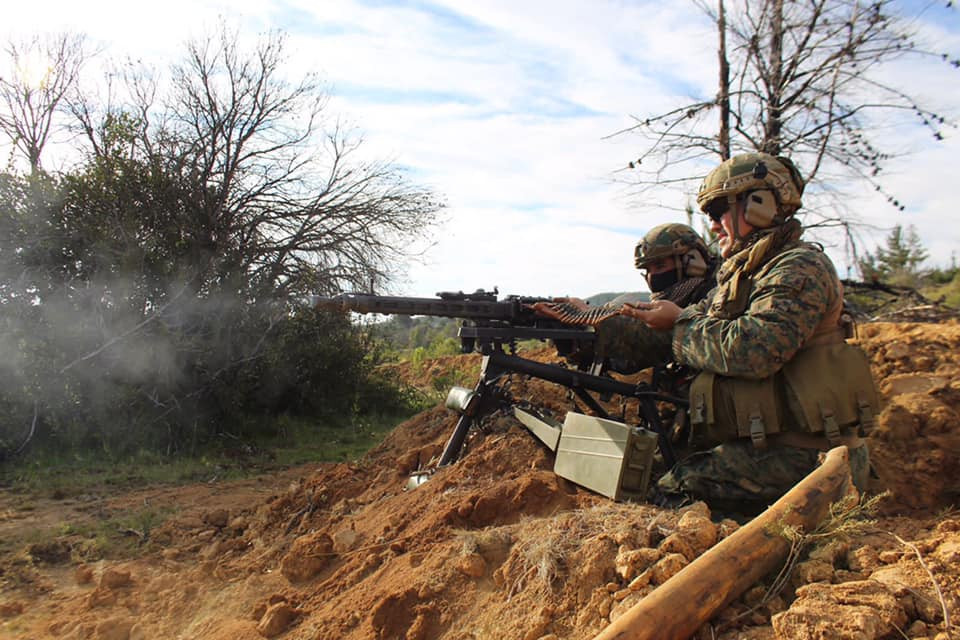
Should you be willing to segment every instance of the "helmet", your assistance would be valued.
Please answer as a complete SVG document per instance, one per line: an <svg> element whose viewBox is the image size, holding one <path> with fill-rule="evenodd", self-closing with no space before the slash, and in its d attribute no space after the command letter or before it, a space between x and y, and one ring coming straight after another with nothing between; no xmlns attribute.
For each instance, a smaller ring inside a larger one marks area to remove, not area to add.
<svg viewBox="0 0 960 640"><path fill-rule="evenodd" d="M701 237L689 226L677 223L669 223L653 227L635 247L635 265L638 269L647 268L653 262L667 258L673 258L674 267L669 273L665 272L656 274L646 273L646 279L653 293L659 292L680 281L690 278L701 277L706 274L713 259Z"/></svg>
<svg viewBox="0 0 960 640"><path fill-rule="evenodd" d="M724 198L731 205L740 194L748 194L744 218L755 227L763 228L781 222L802 206L801 196L805 185L797 168L789 158L757 152L737 155L725 161L708 174L700 188L697 198L698 206L704 211L711 202Z"/></svg>
<svg viewBox="0 0 960 640"><path fill-rule="evenodd" d="M667 223L655 227L648 232L636 246L635 251L635 265L638 269L647 267L651 262L667 257L682 256L692 249L701 249L705 257L707 253L707 249L705 244L698 234L689 226L678 223Z"/></svg>

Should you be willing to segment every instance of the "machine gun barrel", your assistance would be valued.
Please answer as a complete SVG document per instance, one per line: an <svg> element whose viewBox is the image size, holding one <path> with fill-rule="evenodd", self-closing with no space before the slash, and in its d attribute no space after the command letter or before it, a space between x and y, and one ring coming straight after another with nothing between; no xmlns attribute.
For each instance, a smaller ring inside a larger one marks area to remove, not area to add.
<svg viewBox="0 0 960 640"><path fill-rule="evenodd" d="M514 321L523 316L532 316L532 313L523 308L524 303L529 304L540 299L515 297L511 297L498 301L494 294L487 295L484 291L476 294L438 294L438 298L430 298L387 296L368 294L344 293L331 297L315 297L311 300L317 306L328 308L353 311L361 314L374 313L389 315L423 315L478 320L491 320Z"/></svg>
<svg viewBox="0 0 960 640"><path fill-rule="evenodd" d="M496 289L492 292L478 290L472 293L454 292L439 292L436 298L385 296L370 294L346 293L331 297L314 297L311 302L318 307L360 313L375 313L387 315L418 315L457 318L465 321L459 332L462 350L466 352L477 350L485 354L501 350L504 344L513 347L518 340L536 339L553 341L559 353L565 355L573 352L581 345L592 342L595 337L590 327L567 323L539 315L530 306L538 302L551 302L551 298L511 295L498 300Z"/></svg>

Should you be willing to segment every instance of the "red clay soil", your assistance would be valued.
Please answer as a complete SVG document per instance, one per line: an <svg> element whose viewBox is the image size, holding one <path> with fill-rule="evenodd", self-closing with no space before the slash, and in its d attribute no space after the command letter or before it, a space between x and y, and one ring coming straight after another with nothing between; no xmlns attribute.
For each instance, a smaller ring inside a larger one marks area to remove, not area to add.
<svg viewBox="0 0 960 640"><path fill-rule="evenodd" d="M256 480L140 492L98 501L98 509L115 510L147 500L177 508L174 516L151 532L141 557L123 562L73 563L71 535L4 559L0 572L0 638L56 638L113 640L156 639L445 639L577 640L589 638L739 525L729 520L714 521L702 502L673 511L642 504L617 504L553 475L551 454L511 417L496 416L470 439L465 457L414 490L403 489L407 476L439 453L455 419L447 410L436 407L398 426L382 444L356 463L315 465ZM860 339L870 355L885 405L870 442L878 476L869 493L890 492L875 523L847 538L835 537L801 558L781 591L767 596L772 579L751 589L697 632L699 638L956 638L960 611L960 512L953 510L960 488L960 324L875 324L861 326ZM561 415L570 405L563 391L543 382L515 381L511 392ZM36 504L26 519L4 503L0 525L21 527L79 516L63 505L55 512Z"/></svg>

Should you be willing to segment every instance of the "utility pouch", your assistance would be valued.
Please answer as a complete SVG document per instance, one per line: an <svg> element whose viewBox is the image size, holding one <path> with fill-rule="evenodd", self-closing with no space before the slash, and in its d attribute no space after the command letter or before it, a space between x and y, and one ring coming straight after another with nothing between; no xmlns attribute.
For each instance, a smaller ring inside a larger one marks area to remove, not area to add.
<svg viewBox="0 0 960 640"><path fill-rule="evenodd" d="M750 437L755 448L766 449L766 435L781 432L781 420L775 393L775 375L761 380L753 380L730 378L723 381L730 384L728 390L717 389L733 400L738 437Z"/></svg>
<svg viewBox="0 0 960 640"><path fill-rule="evenodd" d="M704 371L693 380L690 390L690 418L692 433L699 444L716 443L748 436L757 448L766 448L766 434L776 433L781 430L781 418L775 393L774 378L751 380L721 376Z"/></svg>
<svg viewBox="0 0 960 640"><path fill-rule="evenodd" d="M823 433L832 444L845 435L852 435L846 428L858 425L858 435L867 435L879 410L879 400L866 354L857 346L842 342L807 348L800 351L783 367L783 375L786 383L787 401L801 430L816 433ZM830 372L829 379L840 382L836 385L824 384L824 372Z"/></svg>
<svg viewBox="0 0 960 640"><path fill-rule="evenodd" d="M691 382L689 392L689 404L690 436L691 444L698 445L706 445L708 441L708 432L712 432L715 424L714 399L714 390L713 392L715 374L708 372L700 372Z"/></svg>

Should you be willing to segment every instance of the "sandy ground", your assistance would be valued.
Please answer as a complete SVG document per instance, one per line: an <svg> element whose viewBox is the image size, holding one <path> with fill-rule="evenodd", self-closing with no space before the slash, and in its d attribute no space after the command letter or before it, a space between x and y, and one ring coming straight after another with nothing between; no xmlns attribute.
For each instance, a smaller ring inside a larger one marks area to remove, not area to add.
<svg viewBox="0 0 960 640"><path fill-rule="evenodd" d="M550 453L511 417L496 417L470 439L465 457L413 491L403 489L407 476L439 452L455 420L449 411L437 407L397 427L383 443L356 463L306 466L236 483L217 482L66 500L24 500L22 496L0 492L0 538L33 528L65 531L53 542L15 550L0 559L0 638L188 639L479 639L563 640L590 639L692 560L739 527L698 503L676 510L613 502L555 476ZM698 638L957 638L960 613L960 512L953 509L960 491L960 324L872 324L861 326L860 335L883 394L883 411L870 442L878 474L869 493L889 492L874 523L847 539L834 539L803 557L779 593L767 595L770 579L753 587L697 631ZM65 526L143 506L161 506L173 514L140 542L142 553L130 561L83 564L75 560L84 541ZM516 381L511 392L560 414L570 406L564 392L543 383ZM421 382L452 366L441 359L420 371Z"/></svg>

